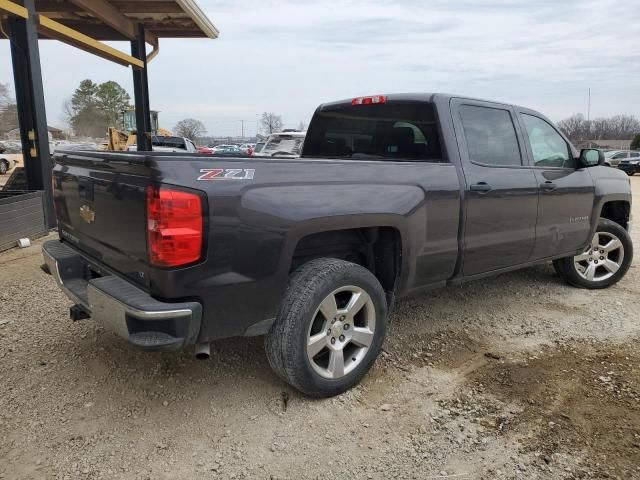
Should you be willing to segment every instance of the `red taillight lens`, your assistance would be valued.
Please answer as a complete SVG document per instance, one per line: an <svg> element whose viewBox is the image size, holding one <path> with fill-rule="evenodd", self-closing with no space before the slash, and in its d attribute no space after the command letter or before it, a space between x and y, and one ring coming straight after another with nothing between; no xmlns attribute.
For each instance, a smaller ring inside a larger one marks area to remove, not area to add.
<svg viewBox="0 0 640 480"><path fill-rule="evenodd" d="M202 252L202 239L203 235L201 199L198 195L165 187L149 186L146 191L147 205L147 235L149 260L152 265L163 266L178 266L194 262L200 259Z"/></svg>
<svg viewBox="0 0 640 480"><path fill-rule="evenodd" d="M352 106L363 105L378 104L382 104L386 103L387 97L383 95L378 95L376 96L371 96L359 97L352 99Z"/></svg>

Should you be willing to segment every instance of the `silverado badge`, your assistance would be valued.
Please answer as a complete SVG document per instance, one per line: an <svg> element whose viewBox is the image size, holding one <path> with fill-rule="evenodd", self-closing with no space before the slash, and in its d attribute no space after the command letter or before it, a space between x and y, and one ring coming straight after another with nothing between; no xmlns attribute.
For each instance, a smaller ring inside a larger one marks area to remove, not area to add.
<svg viewBox="0 0 640 480"><path fill-rule="evenodd" d="M91 210L89 206L85 204L80 207L80 215L83 220L87 223L90 224L94 222L95 220L95 212Z"/></svg>

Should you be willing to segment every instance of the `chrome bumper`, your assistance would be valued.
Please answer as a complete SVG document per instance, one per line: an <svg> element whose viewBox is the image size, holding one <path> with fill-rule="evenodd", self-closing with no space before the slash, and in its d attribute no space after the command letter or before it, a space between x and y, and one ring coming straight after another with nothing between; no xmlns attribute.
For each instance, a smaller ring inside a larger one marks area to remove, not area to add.
<svg viewBox="0 0 640 480"><path fill-rule="evenodd" d="M87 257L60 241L54 240L44 243L42 248L44 260L50 272L63 292L83 310L95 320L139 348L154 350L176 349L195 343L200 328L202 308L198 302L167 303L158 301L142 290L131 283L115 275L109 275L96 278L89 278L91 262Z"/></svg>

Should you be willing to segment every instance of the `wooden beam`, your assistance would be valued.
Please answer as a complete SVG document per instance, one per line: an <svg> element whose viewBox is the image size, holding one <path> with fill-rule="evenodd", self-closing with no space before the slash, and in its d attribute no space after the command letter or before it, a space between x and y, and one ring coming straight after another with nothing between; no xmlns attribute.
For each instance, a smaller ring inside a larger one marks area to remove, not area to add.
<svg viewBox="0 0 640 480"><path fill-rule="evenodd" d="M109 0L109 3L116 7L118 11L124 14L132 13L133 14L179 14L184 13L180 6L173 2L159 1L149 1L113 0ZM61 2L54 0L36 0L36 10L40 13L47 14L77 12L80 10L71 2Z"/></svg>
<svg viewBox="0 0 640 480"><path fill-rule="evenodd" d="M8 0L0 0L0 10L5 11L9 13L26 19L29 17L28 10L24 7Z"/></svg>
<svg viewBox="0 0 640 480"><path fill-rule="evenodd" d="M158 1L143 1L145 2L126 0L112 0L112 2L121 12L125 13L148 14L165 13L169 14L184 13L181 7L174 2Z"/></svg>
<svg viewBox="0 0 640 480"><path fill-rule="evenodd" d="M71 0L71 2L84 11L92 15L123 35L130 40L136 39L136 24L129 18L120 12L116 7L105 0ZM157 37L150 32L145 34L145 40L152 45L156 45L158 41Z"/></svg>
<svg viewBox="0 0 640 480"><path fill-rule="evenodd" d="M43 15L38 15L39 27L39 31L43 34L47 36L69 44L96 55L124 66L131 66L139 68L144 68L144 62L132 56L125 54L120 51L66 26Z"/></svg>

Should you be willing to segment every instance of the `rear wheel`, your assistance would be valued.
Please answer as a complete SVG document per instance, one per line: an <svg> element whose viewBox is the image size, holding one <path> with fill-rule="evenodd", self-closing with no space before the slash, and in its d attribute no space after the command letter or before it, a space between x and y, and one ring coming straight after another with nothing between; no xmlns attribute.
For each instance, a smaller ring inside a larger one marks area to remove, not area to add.
<svg viewBox="0 0 640 480"><path fill-rule="evenodd" d="M554 266L558 274L568 282L575 286L592 289L606 288L618 282L626 273L631 263L633 255L633 246L628 232L621 225L606 219L600 219L596 232L590 243L581 254L571 257L561 259L554 261Z"/></svg>
<svg viewBox="0 0 640 480"><path fill-rule="evenodd" d="M0 160L0 174L2 175L6 174L9 168L9 167L8 163L4 160Z"/></svg>
<svg viewBox="0 0 640 480"><path fill-rule="evenodd" d="M325 397L339 394L357 384L370 368L381 350L386 328L387 305L384 292L379 282L371 272L357 264L335 259L317 259L304 264L292 275L276 321L266 338L265 347L270 365L283 380L307 395L317 397Z"/></svg>

